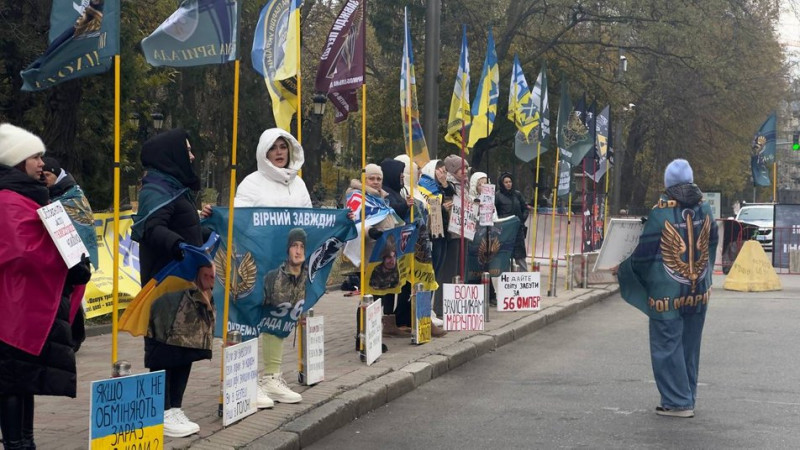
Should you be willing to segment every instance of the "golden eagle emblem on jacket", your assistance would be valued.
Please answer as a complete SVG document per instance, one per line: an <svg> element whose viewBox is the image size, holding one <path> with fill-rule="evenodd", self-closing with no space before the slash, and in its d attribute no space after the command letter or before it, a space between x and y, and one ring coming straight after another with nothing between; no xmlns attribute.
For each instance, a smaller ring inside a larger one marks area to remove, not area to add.
<svg viewBox="0 0 800 450"><path fill-rule="evenodd" d="M667 274L672 278L682 284L690 285L692 293L695 292L698 280L705 276L708 269L709 255L709 245L711 224L710 217L706 215L698 237L694 237L694 230L693 221L694 211L688 210L683 213L686 220L687 239L685 243L680 232L670 222L665 220L660 245L663 261Z"/></svg>
<svg viewBox="0 0 800 450"><path fill-rule="evenodd" d="M235 252L232 261L230 287L231 297L234 303L240 298L250 294L255 287L257 275L257 266L252 254L248 252L243 255L240 261L236 261ZM220 247L215 256L216 277L221 281L225 279L226 263L226 250Z"/></svg>

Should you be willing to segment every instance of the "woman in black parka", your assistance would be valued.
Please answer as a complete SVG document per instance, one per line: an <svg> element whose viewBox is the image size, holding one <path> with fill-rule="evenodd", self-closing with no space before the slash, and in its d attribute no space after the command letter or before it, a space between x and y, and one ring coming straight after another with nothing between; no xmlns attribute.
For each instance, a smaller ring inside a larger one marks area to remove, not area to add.
<svg viewBox="0 0 800 450"><path fill-rule="evenodd" d="M139 206L132 229L132 238L139 243L141 285L145 286L157 273L173 260L183 260L184 254L180 244L184 243L197 247L201 247L210 234L210 230L202 229L195 198L201 182L192 167L193 156L187 132L181 129L173 129L149 139L142 147L141 161L146 174L142 180L142 187L139 197ZM172 437L181 437L198 432L199 426L188 419L182 409L182 400L190 375L192 358L171 361L167 358L152 357L154 353L158 353L158 342L145 336L145 366L152 371L164 370L166 380L164 430L165 435Z"/></svg>
<svg viewBox="0 0 800 450"><path fill-rule="evenodd" d="M502 172L498 179L498 188L495 197L495 208L499 218L509 217L513 215L519 217L520 223L515 242L513 257L519 270L526 271L526 263L527 251L525 247L525 237L527 232L527 228L525 222L528 216L528 208L521 193L517 190L513 189L513 180L511 174L507 172Z"/></svg>

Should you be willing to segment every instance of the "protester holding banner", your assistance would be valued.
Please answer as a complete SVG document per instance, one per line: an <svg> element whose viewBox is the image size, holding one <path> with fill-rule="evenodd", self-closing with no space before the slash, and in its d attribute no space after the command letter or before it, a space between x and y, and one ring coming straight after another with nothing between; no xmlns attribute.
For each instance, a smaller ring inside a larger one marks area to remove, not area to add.
<svg viewBox="0 0 800 450"><path fill-rule="evenodd" d="M502 172L498 179L498 188L495 198L495 205L497 214L499 218L505 218L513 215L519 218L520 222L515 243L513 257L519 271L527 271L527 262L526 264L527 251L525 245L525 239L528 228L524 225L528 215L528 207L521 193L517 190L513 189L513 179L510 173Z"/></svg>
<svg viewBox="0 0 800 450"><path fill-rule="evenodd" d="M452 281L443 277L444 269L443 265L446 257L448 240L447 233L447 228L450 218L450 211L453 205L452 201L455 191L452 184L447 181L447 171L443 160L432 160L423 167L419 183L419 190L421 194L427 201L429 213L429 223L432 245L432 261L437 283L441 285ZM443 314L441 291L440 288L434 297L433 312L441 318ZM442 319L434 319L434 323L441 327L442 323L435 323ZM437 203L439 211L435 211Z"/></svg>
<svg viewBox="0 0 800 450"><path fill-rule="evenodd" d="M182 269L194 274L193 285L189 288L165 293L152 300L145 340L145 349L144 356L145 366L152 371L165 370L164 415L164 435L170 437L184 437L199 432L199 425L189 420L182 409L182 402L193 362L211 358L215 315L214 303L212 295L215 279L215 269L213 260L218 247L219 237L214 233L203 249L184 244L185 259L181 263Z"/></svg>
<svg viewBox="0 0 800 450"><path fill-rule="evenodd" d="M694 182L692 168L686 160L676 159L667 166L664 176L666 190L651 211L633 254L612 271L618 274L621 295L626 301L648 315L651 359L656 384L662 398L656 409L658 415L687 418L693 417L697 390L701 338L710 294L718 238L717 227L708 204L703 199L703 194Z"/></svg>
<svg viewBox="0 0 800 450"><path fill-rule="evenodd" d="M444 160L448 184L451 185L456 199L463 199L467 202L469 183L469 177L470 167L467 161L458 155L449 155ZM458 233L450 232L448 237L445 260L451 263L445 265L440 276L437 272L437 277L447 282L452 282L453 277L462 273L461 237ZM444 202L450 200L451 210L455 200L445 197Z"/></svg>
<svg viewBox="0 0 800 450"><path fill-rule="evenodd" d="M40 138L21 128L3 123L0 127L0 208L3 212L3 219L0 223L0 235L5 236L0 245L0 369L0 429L5 449L34 449L34 395L76 396L76 363L71 334L70 322L79 308L85 286L91 275L88 257L69 270L36 210L49 204L49 196L42 172L45 148Z"/></svg>
<svg viewBox="0 0 800 450"><path fill-rule="evenodd" d="M191 166L194 159L187 131L180 129L173 129L155 136L143 144L141 156L142 165L146 173L142 180L142 186L139 196L139 209L132 227L132 239L140 243L140 271L141 285L144 286L172 261L181 261L185 258L184 245L200 247L212 232L200 226L194 194L200 189L200 180ZM147 350L152 341L145 338L145 364L152 371L165 370L166 390L171 393L181 392L180 396L165 396L165 412L174 407L171 401L178 401L175 412L164 415L164 429L170 433L186 435L196 432L188 419L180 408L180 399L190 376L192 362L181 359L167 367L160 364L148 363Z"/></svg>
<svg viewBox="0 0 800 450"><path fill-rule="evenodd" d="M51 202L60 201L63 205L89 253L89 259L96 270L99 266L98 247L92 209L82 190L73 177L62 168L59 162L55 158L43 156L44 165L43 172L49 192ZM85 317L83 308L81 308L72 323L72 336L74 343L74 349L76 353L86 338L85 329Z"/></svg>
<svg viewBox="0 0 800 450"><path fill-rule="evenodd" d="M394 159L385 159L380 164L383 174L383 189L387 194L386 199L389 205L404 222L408 222L410 218L411 207L414 203L414 199L405 191L405 163ZM385 320L391 326L392 320L403 335L407 329L410 337L411 317L411 305L410 301L411 291L411 283L405 283L399 294L389 294L382 297Z"/></svg>
<svg viewBox="0 0 800 450"><path fill-rule="evenodd" d="M298 175L304 162L304 152L302 146L291 134L280 128L274 128L263 131L256 149L257 171L250 174L238 185L233 207L271 207L312 208L312 202L304 181ZM267 333L260 333L260 339L262 350L261 366L263 371L260 378L257 404L258 408L272 408L275 400L283 403L299 403L303 397L289 388L281 374L281 367L283 352L283 338ZM265 285L265 291L270 288ZM270 300L265 298L265 304Z"/></svg>

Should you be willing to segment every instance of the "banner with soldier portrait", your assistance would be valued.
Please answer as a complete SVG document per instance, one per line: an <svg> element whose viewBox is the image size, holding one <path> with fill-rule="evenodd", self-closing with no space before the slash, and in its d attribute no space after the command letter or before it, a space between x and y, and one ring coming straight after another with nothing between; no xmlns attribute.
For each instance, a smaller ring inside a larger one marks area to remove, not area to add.
<svg viewBox="0 0 800 450"><path fill-rule="evenodd" d="M468 243L467 250L466 273L466 284L480 283L482 272L489 272L491 277L498 277L501 273L509 270L518 228L521 222L515 215L495 221L493 226L483 227L478 227L473 240Z"/></svg>
<svg viewBox="0 0 800 450"><path fill-rule="evenodd" d="M230 281L230 296L228 330L240 331L244 340L252 339L262 332L286 338L293 330L300 315L312 307L325 292L327 280L334 260L347 241L356 238L356 229L346 210L298 208L235 208L233 229L233 253ZM213 214L202 223L220 234L222 243L215 259L217 277L213 295L217 311L216 336L222 336L224 297L223 283L226 268L228 217L228 208L213 208Z"/></svg>
<svg viewBox="0 0 800 450"><path fill-rule="evenodd" d="M418 231L415 224L409 224L384 231L380 238L376 241L366 267L365 272L366 281L365 294L382 295L399 293L406 282L411 282L411 268L418 238Z"/></svg>

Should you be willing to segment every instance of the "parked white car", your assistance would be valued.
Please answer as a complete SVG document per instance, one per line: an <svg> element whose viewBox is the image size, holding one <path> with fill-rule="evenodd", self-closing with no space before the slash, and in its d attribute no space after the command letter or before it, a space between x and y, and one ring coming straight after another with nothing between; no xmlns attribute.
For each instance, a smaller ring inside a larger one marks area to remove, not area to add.
<svg viewBox="0 0 800 450"><path fill-rule="evenodd" d="M754 225L758 227L757 233L755 239L761 244L765 251L772 252L774 229L774 204L747 204L743 205L736 215L735 219L740 222L747 224ZM746 239L752 238L747 236Z"/></svg>

